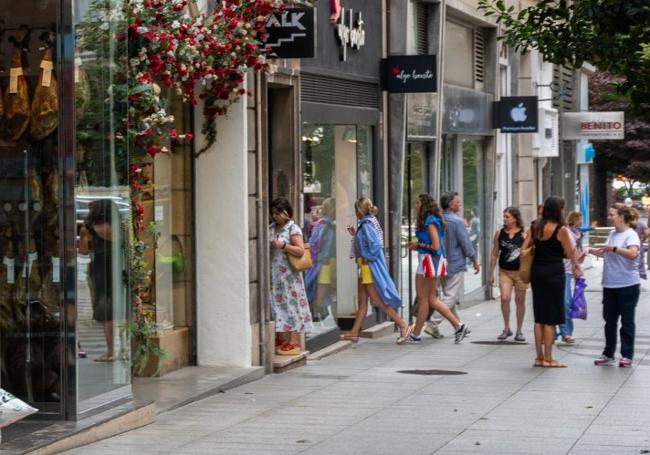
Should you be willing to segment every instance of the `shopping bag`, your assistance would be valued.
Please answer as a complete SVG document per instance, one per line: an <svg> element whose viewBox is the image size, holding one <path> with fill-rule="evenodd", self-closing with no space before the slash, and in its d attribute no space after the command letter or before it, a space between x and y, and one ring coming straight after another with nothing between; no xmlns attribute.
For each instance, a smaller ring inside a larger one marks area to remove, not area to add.
<svg viewBox="0 0 650 455"><path fill-rule="evenodd" d="M573 319L580 319L587 320L587 302L585 296L585 290L587 286L584 277L577 277L570 310L572 320Z"/></svg>
<svg viewBox="0 0 650 455"><path fill-rule="evenodd" d="M0 428L6 427L38 411L37 410L14 396L3 389L0 388Z"/></svg>

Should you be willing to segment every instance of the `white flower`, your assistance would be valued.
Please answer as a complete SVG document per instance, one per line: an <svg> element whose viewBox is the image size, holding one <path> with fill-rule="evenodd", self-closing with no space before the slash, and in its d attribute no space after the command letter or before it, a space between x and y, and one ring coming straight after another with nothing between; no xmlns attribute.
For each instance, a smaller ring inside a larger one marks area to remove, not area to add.
<svg viewBox="0 0 650 455"><path fill-rule="evenodd" d="M176 20L171 24L172 28L176 29L180 28L181 25L179 21L177 20Z"/></svg>

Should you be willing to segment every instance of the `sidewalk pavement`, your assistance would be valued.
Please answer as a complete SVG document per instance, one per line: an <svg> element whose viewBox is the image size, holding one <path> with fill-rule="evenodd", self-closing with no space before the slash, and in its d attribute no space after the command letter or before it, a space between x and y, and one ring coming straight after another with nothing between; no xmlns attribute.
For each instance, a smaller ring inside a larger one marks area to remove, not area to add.
<svg viewBox="0 0 650 455"><path fill-rule="evenodd" d="M353 348L283 374L267 376L258 381L159 415L155 424L71 451L67 454L117 455L182 454L405 454L650 454L650 295L644 290L637 311L636 355L632 369L593 366L593 359L602 352L603 340L601 311L600 262L587 272L589 309L588 321L576 321L576 346L556 345L555 356L568 365L566 369L533 368L532 310L528 304L525 331L528 344L489 344L503 328L498 301L490 301L460 311L473 330L461 345L454 345L451 326L442 326L446 337L438 341L428 338L420 345L395 346L393 337L362 341Z"/></svg>

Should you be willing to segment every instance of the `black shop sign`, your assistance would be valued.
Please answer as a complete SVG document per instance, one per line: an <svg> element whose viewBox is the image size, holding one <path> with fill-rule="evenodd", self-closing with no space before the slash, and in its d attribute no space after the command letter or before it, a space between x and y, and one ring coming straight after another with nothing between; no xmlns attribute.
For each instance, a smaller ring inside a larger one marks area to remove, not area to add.
<svg viewBox="0 0 650 455"><path fill-rule="evenodd" d="M502 97L496 104L496 124L495 126L505 133L538 133L538 98L533 96L520 96L518 97Z"/></svg>
<svg viewBox="0 0 650 455"><path fill-rule="evenodd" d="M411 56L392 56L382 60L383 89L391 93L422 93L437 92L436 61L436 55L413 55Z"/></svg>
<svg viewBox="0 0 650 455"><path fill-rule="evenodd" d="M267 38L266 43L272 50L270 56L280 58L315 58L316 36L315 19L316 13L314 8L287 8L282 11L274 13L270 15L266 25Z"/></svg>

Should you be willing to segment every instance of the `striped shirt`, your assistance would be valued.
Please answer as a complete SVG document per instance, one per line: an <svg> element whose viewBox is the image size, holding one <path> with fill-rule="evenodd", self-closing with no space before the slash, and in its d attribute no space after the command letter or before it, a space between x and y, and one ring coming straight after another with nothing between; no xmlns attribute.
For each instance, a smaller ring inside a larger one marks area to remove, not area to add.
<svg viewBox="0 0 650 455"><path fill-rule="evenodd" d="M370 220L378 232L378 236L383 249L384 246L384 238L383 231L378 220L375 216L371 216ZM353 235L351 242L350 249L350 253L349 257L352 259L355 259L359 256L356 250L355 240Z"/></svg>

